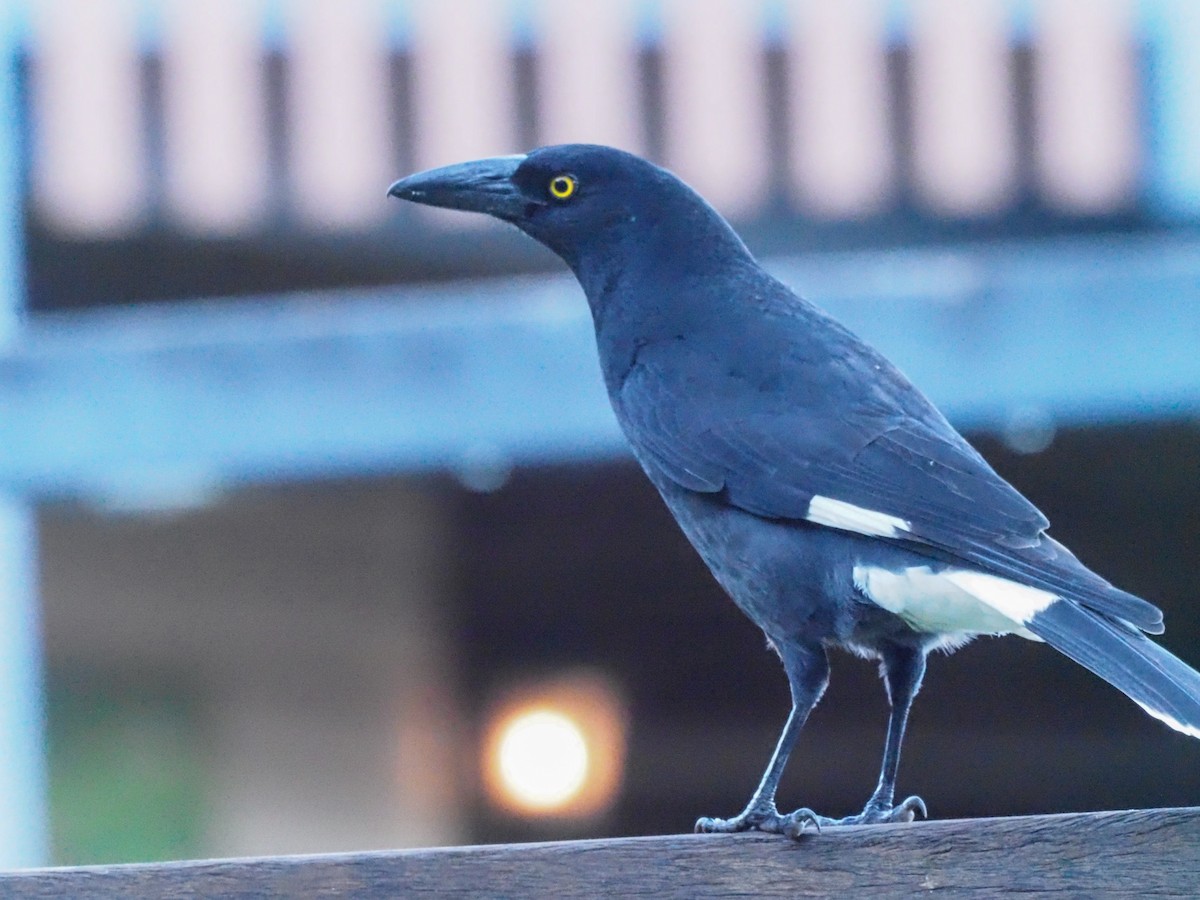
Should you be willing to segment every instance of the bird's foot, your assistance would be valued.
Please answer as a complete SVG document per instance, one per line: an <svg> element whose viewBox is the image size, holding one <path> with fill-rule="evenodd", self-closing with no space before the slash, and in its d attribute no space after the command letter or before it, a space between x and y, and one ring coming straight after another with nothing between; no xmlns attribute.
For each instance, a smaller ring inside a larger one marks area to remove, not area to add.
<svg viewBox="0 0 1200 900"><path fill-rule="evenodd" d="M928 818L927 808L923 800L917 796L911 796L894 806L889 803L882 803L871 800L860 814L839 819L832 819L820 816L815 817L816 824L821 827L832 826L897 823L913 821L918 815L922 818Z"/></svg>
<svg viewBox="0 0 1200 900"><path fill-rule="evenodd" d="M696 822L694 829L695 833L733 833L754 830L768 833L781 834L798 840L808 825L813 824L819 832L821 818L806 807L785 815L780 813L773 803L749 807L740 814L730 819L703 817Z"/></svg>
<svg viewBox="0 0 1200 900"><path fill-rule="evenodd" d="M897 805L871 800L860 814L837 819L818 815L808 808L798 809L788 814L780 814L773 803L749 807L737 816L728 819L705 817L698 819L693 830L697 833L734 833L752 830L785 835L798 840L810 824L819 832L824 827L911 822L918 816L928 818L925 802L919 796L910 796Z"/></svg>

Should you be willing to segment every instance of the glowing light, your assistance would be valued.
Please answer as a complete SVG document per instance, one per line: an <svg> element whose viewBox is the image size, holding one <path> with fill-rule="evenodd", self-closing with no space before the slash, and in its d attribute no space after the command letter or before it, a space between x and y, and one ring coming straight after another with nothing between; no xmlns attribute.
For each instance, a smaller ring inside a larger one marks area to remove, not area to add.
<svg viewBox="0 0 1200 900"><path fill-rule="evenodd" d="M520 815L582 817L598 814L611 805L619 788L625 749L625 715L616 694L607 680L590 674L577 674L545 682L525 685L506 694L490 714L481 758L484 784L492 804Z"/></svg>
<svg viewBox="0 0 1200 900"><path fill-rule="evenodd" d="M587 775L589 754L585 739L578 723L562 713L547 709L535 709L517 715L505 727L498 747L500 774L513 797L531 809L552 809L564 805L579 793Z"/></svg>

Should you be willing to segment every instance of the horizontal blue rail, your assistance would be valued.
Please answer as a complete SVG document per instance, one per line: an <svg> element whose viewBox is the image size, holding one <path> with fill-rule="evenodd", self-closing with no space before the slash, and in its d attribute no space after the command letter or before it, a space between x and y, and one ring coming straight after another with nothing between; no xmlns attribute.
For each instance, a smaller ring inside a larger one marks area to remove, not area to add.
<svg viewBox="0 0 1200 900"><path fill-rule="evenodd" d="M614 457L626 452L601 386L586 307L574 282L564 276L457 285L117 309L32 318L22 340L0 356L0 490L38 496L87 495L122 504L189 503L230 484L370 473L457 470L473 482L517 465ZM774 261L775 271L881 348L963 428L1002 430L1024 415L1061 425L1200 415L1200 239L1128 237L830 255Z"/></svg>

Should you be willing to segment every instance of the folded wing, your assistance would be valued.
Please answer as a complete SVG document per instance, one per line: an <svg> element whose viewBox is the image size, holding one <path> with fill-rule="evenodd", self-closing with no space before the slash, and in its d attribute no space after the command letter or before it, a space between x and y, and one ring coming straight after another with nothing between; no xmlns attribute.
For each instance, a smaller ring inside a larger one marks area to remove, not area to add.
<svg viewBox="0 0 1200 900"><path fill-rule="evenodd" d="M677 342L668 346L643 348L615 400L618 414L642 461L686 489L720 494L732 505L766 518L803 520L902 542L938 561L966 565L1070 600L1085 608L1155 633L1162 632L1162 611L1146 601L1118 589L1083 566L1068 550L1046 535L1047 519L999 475L892 366L861 344L845 349L833 360L774 360L773 371L784 370L784 382L764 391L745 372L713 366L713 353ZM867 366L873 371L858 379L856 370Z"/></svg>

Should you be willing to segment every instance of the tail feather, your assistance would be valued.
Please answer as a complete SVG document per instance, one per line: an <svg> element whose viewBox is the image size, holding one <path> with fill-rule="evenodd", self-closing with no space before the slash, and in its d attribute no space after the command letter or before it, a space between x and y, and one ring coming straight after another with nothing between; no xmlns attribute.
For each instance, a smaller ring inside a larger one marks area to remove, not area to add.
<svg viewBox="0 0 1200 900"><path fill-rule="evenodd" d="M1200 739L1200 674L1133 627L1083 608L1071 601L1061 599L1032 617L1026 625L1027 629L1073 660L1107 681L1127 695L1148 713L1176 730Z"/></svg>

